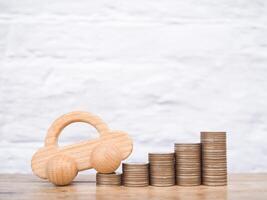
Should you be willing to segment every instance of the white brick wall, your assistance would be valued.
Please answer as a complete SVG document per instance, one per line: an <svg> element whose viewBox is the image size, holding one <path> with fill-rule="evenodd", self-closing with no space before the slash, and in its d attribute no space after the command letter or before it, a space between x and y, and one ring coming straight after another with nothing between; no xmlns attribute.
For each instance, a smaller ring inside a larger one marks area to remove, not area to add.
<svg viewBox="0 0 267 200"><path fill-rule="evenodd" d="M48 1L36 0L0 0L0 149L0 173L30 172L30 162L32 154L42 145L48 127L55 118L64 113L74 110L87 110L99 115L113 128L128 131L135 141L135 149L130 159L144 161L148 151L171 150L174 142L195 142L199 140L199 130L228 130L228 154L230 172L259 171L267 171L267 36L267 2L263 0L218 0L191 0L187 1L171 0L122 1L110 0L89 1L83 0L52 0ZM78 123L67 128L61 138L61 143L69 143L98 136L92 128Z"/></svg>

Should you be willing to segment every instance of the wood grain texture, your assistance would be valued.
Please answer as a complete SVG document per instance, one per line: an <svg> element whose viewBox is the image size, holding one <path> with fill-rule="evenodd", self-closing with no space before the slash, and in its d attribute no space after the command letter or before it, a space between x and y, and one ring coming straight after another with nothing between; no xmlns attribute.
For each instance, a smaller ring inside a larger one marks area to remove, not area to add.
<svg viewBox="0 0 267 200"><path fill-rule="evenodd" d="M0 174L0 199L17 199L26 200L37 199L42 200L51 199L49 200L57 199L102 200L110 199L111 200L119 199L123 200L142 199L142 200L149 199L168 199L175 200L173 199L202 200L224 200L228 199L233 200L267 200L267 173L263 174L234 174L229 176L229 185L216 187L204 186L184 187L180 186L164 187L163 188L150 186L141 188L115 187L97 187L95 184L95 175L78 175L74 182L71 185L62 187L56 187L46 181L37 178L37 177L30 175L22 175L18 174L16 175Z"/></svg>
<svg viewBox="0 0 267 200"><path fill-rule="evenodd" d="M120 161L125 159L129 156L132 151L133 146L131 138L125 132L119 131L110 131L107 125L98 117L89 113L85 112L81 112L77 111L66 114L57 119L51 126L48 131L45 141L45 146L37 151L33 156L31 164L32 169L35 174L40 177L46 179L47 177L47 165L49 160L56 156L66 156L74 160L77 170L80 171L87 169L93 168L91 160L92 152L96 147L100 148L106 145L114 146L120 152L117 156L121 160ZM59 135L64 128L68 125L75 122L84 122L90 124L96 128L99 133L100 137L92 140L85 141L71 145L59 147L57 141ZM102 166L102 168L106 166L108 169L110 162L106 162L105 166ZM114 157L112 158L118 163L118 158Z"/></svg>

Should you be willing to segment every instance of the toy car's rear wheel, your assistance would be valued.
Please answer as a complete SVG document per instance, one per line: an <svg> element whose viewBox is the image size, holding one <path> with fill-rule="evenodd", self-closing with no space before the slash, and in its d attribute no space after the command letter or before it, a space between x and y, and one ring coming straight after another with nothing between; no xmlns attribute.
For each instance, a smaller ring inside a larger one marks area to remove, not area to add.
<svg viewBox="0 0 267 200"><path fill-rule="evenodd" d="M91 163L93 167L97 172L102 173L110 173L114 172L120 165L122 159L123 161L122 155L118 147L111 143L104 144L104 143L99 145L92 151L91 158Z"/></svg>
<svg viewBox="0 0 267 200"><path fill-rule="evenodd" d="M76 176L78 172L78 170L75 162L71 157L64 155L57 155L49 160L47 166L47 177L49 180L51 182L56 185L62 186L70 184L71 182Z"/></svg>

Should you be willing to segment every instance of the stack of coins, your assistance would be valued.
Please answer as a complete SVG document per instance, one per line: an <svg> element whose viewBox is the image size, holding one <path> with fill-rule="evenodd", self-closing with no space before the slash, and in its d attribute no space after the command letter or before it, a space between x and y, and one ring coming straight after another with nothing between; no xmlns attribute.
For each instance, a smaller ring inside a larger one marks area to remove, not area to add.
<svg viewBox="0 0 267 200"><path fill-rule="evenodd" d="M175 146L176 166L176 181L178 185L185 186L191 186L200 185L201 183L201 145L200 143L180 144L176 143Z"/></svg>
<svg viewBox="0 0 267 200"><path fill-rule="evenodd" d="M121 174L119 173L112 173L108 174L98 173L96 175L96 184L102 186L120 186L121 184Z"/></svg>
<svg viewBox="0 0 267 200"><path fill-rule="evenodd" d="M129 187L144 187L149 185L149 164L147 163L123 163L122 167L123 173L123 185Z"/></svg>
<svg viewBox="0 0 267 200"><path fill-rule="evenodd" d="M175 185L175 166L174 168L175 162L174 153L149 153L150 174L150 184L154 186L170 186Z"/></svg>
<svg viewBox="0 0 267 200"><path fill-rule="evenodd" d="M218 186L227 185L227 169L226 148L226 133L224 132L201 132L202 152L202 176L203 184L205 185L214 186Z"/></svg>

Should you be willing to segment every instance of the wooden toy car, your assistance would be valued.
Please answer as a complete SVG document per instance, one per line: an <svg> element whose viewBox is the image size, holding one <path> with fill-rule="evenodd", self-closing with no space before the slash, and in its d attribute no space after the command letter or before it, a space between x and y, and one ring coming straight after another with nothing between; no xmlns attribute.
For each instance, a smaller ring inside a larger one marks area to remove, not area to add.
<svg viewBox="0 0 267 200"><path fill-rule="evenodd" d="M86 112L71 112L60 117L50 127L47 134L44 147L39 149L33 156L32 159L31 166L34 173L41 178L46 179L57 185L67 185L73 180L79 171L94 168L101 173L110 173L116 170L119 166L122 160L126 159L131 154L133 146L131 138L124 132L120 131L110 131L107 125L98 117ZM61 147L58 146L58 137L62 130L68 125L75 122L84 122L90 124L95 127L100 135L99 138L90 140L67 146Z"/></svg>

